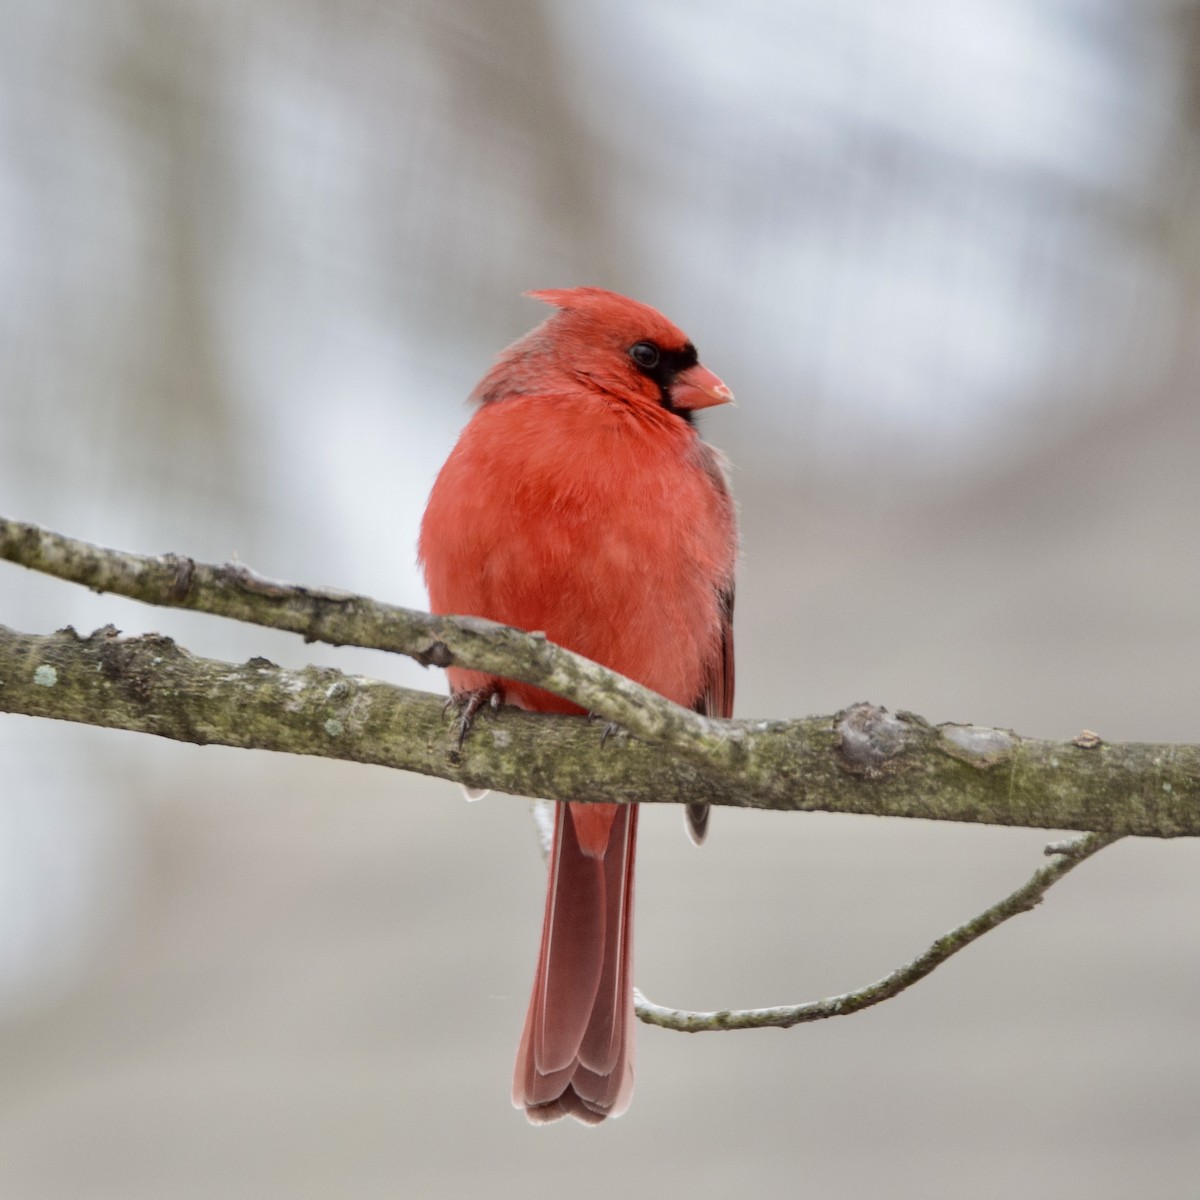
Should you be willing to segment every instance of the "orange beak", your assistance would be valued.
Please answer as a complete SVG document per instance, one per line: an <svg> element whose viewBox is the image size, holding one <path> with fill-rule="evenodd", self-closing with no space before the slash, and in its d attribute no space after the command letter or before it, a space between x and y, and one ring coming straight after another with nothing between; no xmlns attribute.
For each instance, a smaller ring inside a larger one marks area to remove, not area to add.
<svg viewBox="0 0 1200 1200"><path fill-rule="evenodd" d="M731 402L734 398L732 391L718 376L698 363L679 373L668 389L673 406L682 410L694 410Z"/></svg>

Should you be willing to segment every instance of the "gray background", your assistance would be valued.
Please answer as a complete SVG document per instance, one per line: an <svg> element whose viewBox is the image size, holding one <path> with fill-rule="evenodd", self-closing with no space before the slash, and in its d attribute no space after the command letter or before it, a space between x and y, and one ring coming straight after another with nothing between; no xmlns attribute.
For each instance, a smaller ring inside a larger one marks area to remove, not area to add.
<svg viewBox="0 0 1200 1200"><path fill-rule="evenodd" d="M413 547L424 495L467 413L462 401L497 350L544 315L521 290L595 282L657 304L690 333L741 404L706 416L705 433L732 456L745 534L737 617L739 714L825 713L859 699L1056 738L1089 727L1112 739L1197 741L1200 250L1200 12L1192 2L806 0L802 3L327 3L16 0L0 16L0 511L115 546L241 560L266 573L422 605ZM543 876L524 802L501 796L467 807L452 786L374 769L180 745L11 717L0 720L0 1187L4 1197L813 1195L827 1197L1194 1197L1200 1166L1198 847L1126 842L1079 870L1043 903L896 1001L849 1019L782 1032L692 1037L642 1028L634 1108L599 1130L528 1128L505 1094L536 948ZM858 819L719 812L703 853L687 846L675 811L647 812L639 858L637 980L659 1002L705 1008L813 999L871 981L1027 878L1047 834ZM409 664L98 596L0 564L0 621L39 633L67 624L162 630L215 657L323 663L441 690L442 680Z"/></svg>

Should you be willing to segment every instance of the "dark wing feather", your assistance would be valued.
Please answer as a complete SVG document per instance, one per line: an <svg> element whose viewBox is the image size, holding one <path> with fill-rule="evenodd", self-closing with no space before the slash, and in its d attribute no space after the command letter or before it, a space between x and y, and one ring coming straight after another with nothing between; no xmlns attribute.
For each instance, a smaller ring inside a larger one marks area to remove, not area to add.
<svg viewBox="0 0 1200 1200"><path fill-rule="evenodd" d="M721 622L719 651L714 656L706 675L703 691L693 707L702 714L726 719L732 717L734 698L734 643L733 630L734 586L731 580L728 588L721 593ZM706 837L710 806L704 802L687 804L685 812L688 833L695 844L700 845Z"/></svg>

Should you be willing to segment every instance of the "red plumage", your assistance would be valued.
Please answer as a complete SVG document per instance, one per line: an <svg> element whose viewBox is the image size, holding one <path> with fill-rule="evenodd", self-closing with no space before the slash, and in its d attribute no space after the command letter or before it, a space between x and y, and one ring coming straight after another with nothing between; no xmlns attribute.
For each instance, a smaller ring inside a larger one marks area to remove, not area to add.
<svg viewBox="0 0 1200 1200"><path fill-rule="evenodd" d="M725 384L703 367L683 333L651 307L594 287L531 293L560 311L506 350L472 395L478 408L437 478L422 524L419 549L433 612L480 616L547 635L550 640L595 660L686 706L720 716L731 716L733 691L732 617L737 528L721 459L696 433L691 410L733 399ZM559 804L557 810L541 950L514 1078L513 1101L539 1124L569 1114L589 1124L628 1107L633 1085L631 922L637 809L631 805ZM451 668L450 685L456 695L497 688L506 701L530 710L578 713L579 707L530 685ZM703 836L707 810L701 804L688 807L694 837Z"/></svg>

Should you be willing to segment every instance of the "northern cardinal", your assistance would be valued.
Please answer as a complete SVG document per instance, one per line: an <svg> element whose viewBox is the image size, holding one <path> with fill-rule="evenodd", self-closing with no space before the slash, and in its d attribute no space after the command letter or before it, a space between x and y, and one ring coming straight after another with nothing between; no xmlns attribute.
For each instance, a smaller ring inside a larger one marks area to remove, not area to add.
<svg viewBox="0 0 1200 1200"><path fill-rule="evenodd" d="M722 457L699 438L693 411L732 400L731 390L701 364L690 340L655 309L606 290L589 287L528 293L558 311L503 352L471 396L478 407L437 478L422 522L419 550L433 613L480 616L536 632L701 713L730 717L734 684L732 620L737 533ZM540 954L514 1075L512 1101L539 1125L569 1115L589 1125L624 1112L631 1100L634 1072L631 930L637 806L559 803L556 816ZM468 720L480 703L495 696L528 710L580 714L578 705L523 683L454 667L448 671L451 690ZM689 828L697 843L706 831L707 807L700 802L687 807Z"/></svg>

